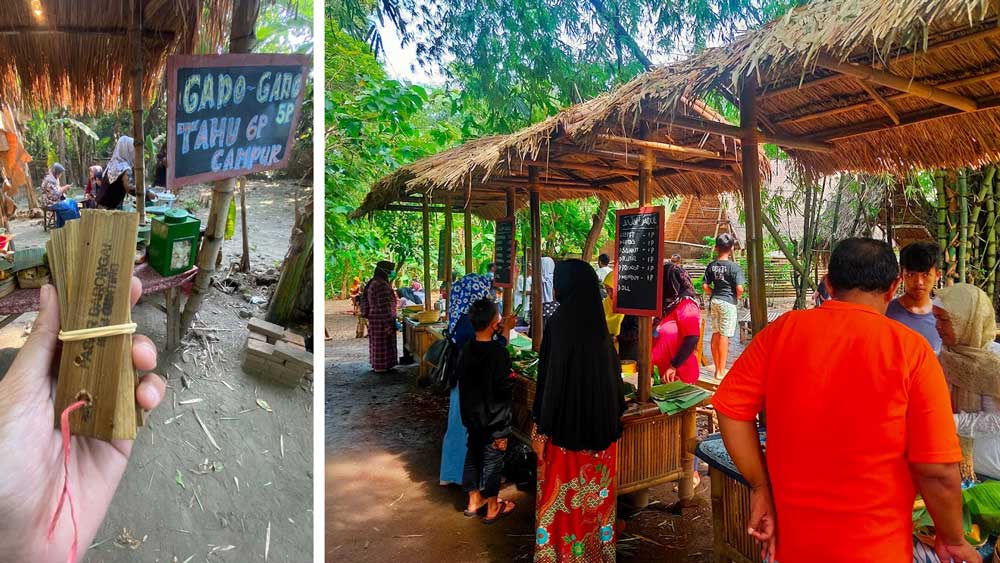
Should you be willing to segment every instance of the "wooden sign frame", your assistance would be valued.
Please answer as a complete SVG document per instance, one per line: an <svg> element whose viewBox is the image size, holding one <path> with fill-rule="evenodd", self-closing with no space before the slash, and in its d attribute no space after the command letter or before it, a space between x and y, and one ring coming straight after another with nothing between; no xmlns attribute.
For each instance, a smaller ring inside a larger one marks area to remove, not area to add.
<svg viewBox="0 0 1000 563"><path fill-rule="evenodd" d="M511 216L506 218L495 221L497 226L495 232L498 230L501 223L511 223L511 240L510 247L511 281L502 283L497 281L494 275L493 286L506 289L514 287L514 268L516 264L516 222L515 217ZM495 246L494 255L494 264L498 263L497 258L499 248Z"/></svg>
<svg viewBox="0 0 1000 563"><path fill-rule="evenodd" d="M305 55L293 54L226 54L224 55L170 55L167 60L167 154L168 158L167 175L167 185L168 189L242 176L270 169L284 168L288 166L294 142L294 137L301 115L311 62L311 58ZM250 170L244 169L202 173L190 176L176 177L176 167L172 161L177 149L176 123L177 119L177 76L180 69L190 68L277 66L302 66L302 85L295 102L296 106L292 117L284 154L281 160L272 164L255 164Z"/></svg>
<svg viewBox="0 0 1000 563"><path fill-rule="evenodd" d="M664 206L644 206L646 207L616 210L614 248L615 256L613 272L609 275L614 275L613 312L648 317L655 317L661 315L663 292L662 278L663 274L664 248L665 211ZM655 309L643 309L621 308L618 304L619 293L618 288L618 276L620 262L618 258L619 248L619 224L622 216L649 214L656 213L658 220L658 238L656 263L658 266L656 270L656 304Z"/></svg>

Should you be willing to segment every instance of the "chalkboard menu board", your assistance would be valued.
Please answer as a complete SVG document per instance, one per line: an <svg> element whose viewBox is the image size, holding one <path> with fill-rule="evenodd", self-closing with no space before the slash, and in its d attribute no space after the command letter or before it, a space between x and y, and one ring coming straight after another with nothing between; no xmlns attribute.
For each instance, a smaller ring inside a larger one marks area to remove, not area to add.
<svg viewBox="0 0 1000 563"><path fill-rule="evenodd" d="M614 308L616 312L645 316L659 316L662 303L662 288L664 208L660 206L635 209L617 210L616 215L616 255L614 273L615 277Z"/></svg>
<svg viewBox="0 0 1000 563"><path fill-rule="evenodd" d="M515 219L513 217L496 221L494 262L495 264L494 285L503 288L513 287L513 270L515 262Z"/></svg>
<svg viewBox="0 0 1000 563"><path fill-rule="evenodd" d="M171 188L240 176L255 172L287 166L306 88L309 58L301 55L240 55L176 56L168 57L167 82L168 132L167 137L167 186Z"/></svg>

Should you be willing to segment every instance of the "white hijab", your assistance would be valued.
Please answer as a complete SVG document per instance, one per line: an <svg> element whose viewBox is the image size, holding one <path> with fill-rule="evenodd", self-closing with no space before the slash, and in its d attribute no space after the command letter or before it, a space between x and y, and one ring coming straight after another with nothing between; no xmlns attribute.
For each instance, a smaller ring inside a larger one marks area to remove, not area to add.
<svg viewBox="0 0 1000 563"><path fill-rule="evenodd" d="M122 135L118 140L111 159L106 168L106 173L109 184L115 182L125 171L133 169L135 156L134 141L132 137Z"/></svg>
<svg viewBox="0 0 1000 563"><path fill-rule="evenodd" d="M554 285L554 279L555 261L550 257L541 257L541 267L542 303L548 303L554 301L554 295L553 291Z"/></svg>

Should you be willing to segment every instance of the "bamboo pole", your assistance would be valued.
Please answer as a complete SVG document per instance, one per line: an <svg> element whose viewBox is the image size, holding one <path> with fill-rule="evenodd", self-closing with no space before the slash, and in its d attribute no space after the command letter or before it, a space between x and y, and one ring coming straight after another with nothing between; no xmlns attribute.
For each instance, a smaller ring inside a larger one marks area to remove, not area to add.
<svg viewBox="0 0 1000 563"><path fill-rule="evenodd" d="M422 245L423 269L423 281L425 297L424 300L424 309L428 311L432 310L431 297L433 292L431 291L430 252L429 196L424 193L423 198L422 227L423 238Z"/></svg>
<svg viewBox="0 0 1000 563"><path fill-rule="evenodd" d="M639 330L637 367L638 371L638 400L640 404L647 402L650 397L652 382L652 364L651 360L652 342L652 318L648 316L640 316L638 320ZM653 175L653 163L655 159L652 149L644 148L641 155L640 168L640 174L638 180L638 207L644 207L650 204Z"/></svg>
<svg viewBox="0 0 1000 563"><path fill-rule="evenodd" d="M215 271L217 255L223 242L229 207L235 188L236 178L231 178L213 183L212 201L209 216L206 222L206 229L197 258L198 273L195 278L191 293L185 304L181 320L181 335L183 336L189 329L209 287L211 277Z"/></svg>
<svg viewBox="0 0 1000 563"><path fill-rule="evenodd" d="M474 269L472 234L472 224L471 205L467 205L464 211L464 234L465 268L465 274L467 275L473 273Z"/></svg>
<svg viewBox="0 0 1000 563"><path fill-rule="evenodd" d="M143 106L142 91L144 75L143 70L143 48L142 44L143 30L143 7L145 3L141 0L134 0L133 5L133 30L132 37L133 59L132 127L135 156L133 165L136 200L136 208L139 218L139 225L146 225L145 201L144 163L144 139Z"/></svg>
<svg viewBox="0 0 1000 563"><path fill-rule="evenodd" d="M947 204L947 197L944 182L944 173L939 170L934 173L934 180L937 193L937 235L938 243L941 253L941 263L939 266L943 275L948 271L948 245Z"/></svg>
<svg viewBox="0 0 1000 563"><path fill-rule="evenodd" d="M637 139L606 134L601 134L597 136L601 141L619 143L662 152L675 153L706 158L717 158L721 156L719 153L702 149L682 146L666 143Z"/></svg>
<svg viewBox="0 0 1000 563"><path fill-rule="evenodd" d="M445 290L444 295L450 298L452 278L452 242L453 220L451 203L450 198L446 198L445 203L445 237L444 284ZM424 292L428 294L431 290L428 287Z"/></svg>
<svg viewBox="0 0 1000 563"><path fill-rule="evenodd" d="M968 205L967 182L966 173L965 169L960 169L958 175L959 219L959 232L958 263L958 273L959 283L966 283L968 243L968 228L969 220Z"/></svg>
<svg viewBox="0 0 1000 563"><path fill-rule="evenodd" d="M764 264L763 259L763 242L761 212L759 149L755 133L757 126L756 78L751 76L744 79L740 96L740 124L743 135L741 142L742 168L742 183L747 236L747 254L750 273L750 299L751 325L754 335L767 325L767 311Z"/></svg>
<svg viewBox="0 0 1000 563"><path fill-rule="evenodd" d="M250 253L246 199L246 179L243 177L239 179L241 216L242 242L242 246L243 254L241 260L240 270L244 273L249 273L251 268L249 252Z"/></svg>
<svg viewBox="0 0 1000 563"><path fill-rule="evenodd" d="M530 225L532 252L531 256L533 273L531 283L532 301L531 312L532 349L539 352L544 330L543 323L541 257L541 247L540 204L538 184L538 166L529 166L529 191Z"/></svg>
<svg viewBox="0 0 1000 563"><path fill-rule="evenodd" d="M986 201L992 193L994 179L996 172L996 166L990 165L985 167L979 189L971 206L971 215L969 225L969 238L972 252L970 256L971 263L975 265L973 274L977 282L985 259L984 238L980 236L979 218L985 206Z"/></svg>
<svg viewBox="0 0 1000 563"><path fill-rule="evenodd" d="M994 183L996 170L995 166L990 166L989 172L984 180L984 187L988 190L985 197L986 217L986 224L987 230L986 235L985 266L987 277L984 289L990 297L992 303L996 294L996 273L995 269L996 263L997 238L996 225L996 195Z"/></svg>
<svg viewBox="0 0 1000 563"><path fill-rule="evenodd" d="M740 128L733 125L686 116L673 116L668 119L654 119L652 122L670 127L675 126L696 131L716 134L731 137L738 137L742 134ZM796 149L829 154L835 152L835 148L832 144L768 133L758 130L756 134L757 142L774 144L784 148Z"/></svg>
<svg viewBox="0 0 1000 563"><path fill-rule="evenodd" d="M995 181L992 197L994 204L994 213L993 217L992 228L994 239L994 249L996 249L997 242L1000 241L1000 221L997 221L1000 210L998 204L1000 204L1000 181ZM994 267L991 271L993 272L993 293L994 298L1000 296L1000 275L996 271L996 250L993 251L994 260Z"/></svg>
<svg viewBox="0 0 1000 563"><path fill-rule="evenodd" d="M886 100L865 80L857 80L857 82L866 93L871 97L874 102L882 108L884 112L888 115L895 125L900 125L900 119L898 114Z"/></svg>

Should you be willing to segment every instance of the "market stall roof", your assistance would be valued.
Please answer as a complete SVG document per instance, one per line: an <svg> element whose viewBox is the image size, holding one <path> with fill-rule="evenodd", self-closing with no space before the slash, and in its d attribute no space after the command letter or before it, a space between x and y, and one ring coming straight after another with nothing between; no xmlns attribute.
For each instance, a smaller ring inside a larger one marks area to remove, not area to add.
<svg viewBox="0 0 1000 563"><path fill-rule="evenodd" d="M425 192L438 202L445 193L462 208L469 201L474 212L486 218L494 219L506 216L505 201L507 189L527 190L529 167L538 168L541 202L600 195L614 201L631 202L638 200L637 183L641 151L650 149L655 156L651 196L710 195L739 190L740 173L738 140L728 136L696 133L642 120L633 121L628 126L613 121L595 126L587 121L595 107L603 107L611 93L570 107L543 121L512 134L480 138L410 164L379 180L352 216L359 217L379 209L391 209L394 202L410 200L416 202ZM688 111L704 119L725 124L723 117L700 101L688 105ZM769 171L766 159L762 157L761 172L766 176ZM579 126L588 123L586 130Z"/></svg>
<svg viewBox="0 0 1000 563"><path fill-rule="evenodd" d="M595 105L579 129L598 128L613 120L625 124L641 119L651 119L696 131L724 131L714 124L705 124L687 114L683 101L719 92L735 102L745 84L755 81L759 124L757 139L782 145L804 172L819 176L841 170L902 173L914 168L973 166L1000 158L1000 29L996 3L977 0L816 0L722 47L705 50L698 56L644 73Z"/></svg>
<svg viewBox="0 0 1000 563"><path fill-rule="evenodd" d="M61 106L77 113L111 111L128 106L133 88L133 50L130 32L134 28L133 11L139 2L128 0L20 0L0 3L0 100L15 106L48 109ZM219 45L228 31L231 8L231 0L142 0L144 96L149 101L161 82L167 55L174 53L192 53L200 40L209 45Z"/></svg>

